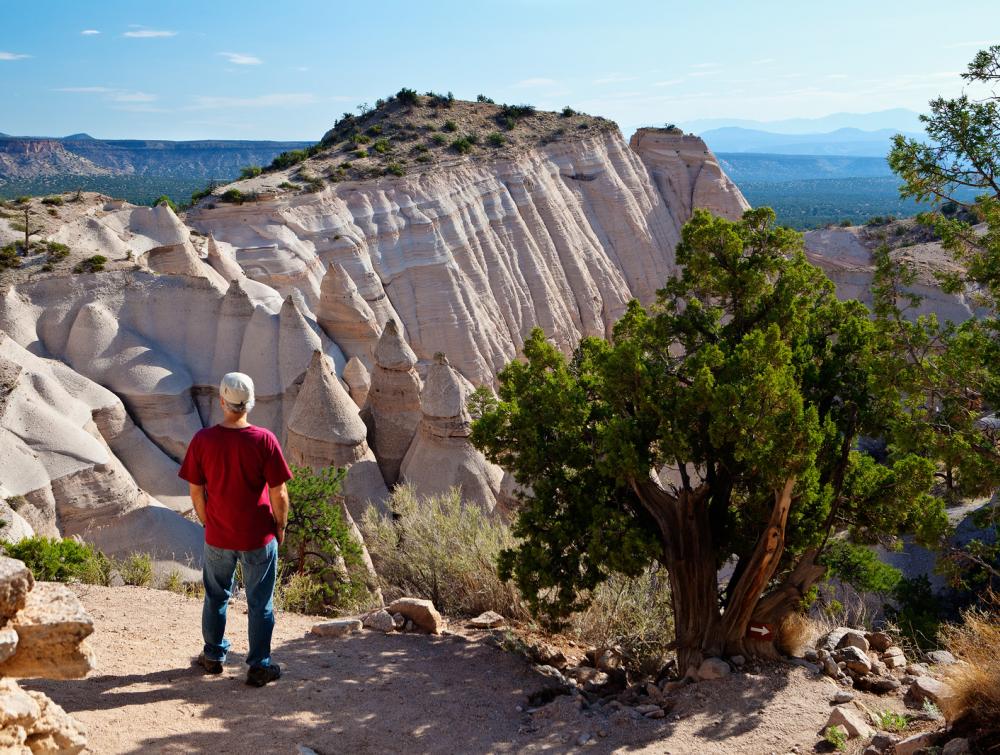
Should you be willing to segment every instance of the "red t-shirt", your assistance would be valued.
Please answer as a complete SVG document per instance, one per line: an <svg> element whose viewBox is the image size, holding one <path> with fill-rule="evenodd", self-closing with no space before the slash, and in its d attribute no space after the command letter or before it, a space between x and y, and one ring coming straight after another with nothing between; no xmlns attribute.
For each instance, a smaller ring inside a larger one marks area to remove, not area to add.
<svg viewBox="0 0 1000 755"><path fill-rule="evenodd" d="M260 427L230 428L216 425L199 431L191 441L178 475L189 482L206 487L206 509L205 540L209 545L224 549L245 551L263 548L277 535L267 487L275 487L293 478L277 439L269 430Z"/></svg>

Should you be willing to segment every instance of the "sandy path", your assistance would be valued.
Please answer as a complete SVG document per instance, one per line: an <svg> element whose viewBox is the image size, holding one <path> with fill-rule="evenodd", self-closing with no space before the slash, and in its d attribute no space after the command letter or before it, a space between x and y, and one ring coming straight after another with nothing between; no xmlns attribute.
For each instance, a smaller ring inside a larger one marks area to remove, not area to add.
<svg viewBox="0 0 1000 755"><path fill-rule="evenodd" d="M299 743L322 753L452 753L565 752L574 748L581 733L593 734L588 752L669 753L785 753L795 744L810 750L828 713L832 684L808 679L803 669L786 667L757 674L742 674L685 688L669 718L660 721L634 720L624 712L608 716L581 712L567 696L531 715L518 711L528 694L544 686L525 660L484 643L453 638L367 632L344 639L314 638L305 634L315 619L291 613L278 616L273 653L285 672L281 681L259 690L245 686L246 618L241 605L231 607L229 636L234 645L225 672L219 677L204 676L190 665L200 648L200 601L163 591L82 586L75 588L97 627L90 641L98 657L98 670L85 680L24 682L26 687L45 691L86 726L95 753L295 753Z"/></svg>

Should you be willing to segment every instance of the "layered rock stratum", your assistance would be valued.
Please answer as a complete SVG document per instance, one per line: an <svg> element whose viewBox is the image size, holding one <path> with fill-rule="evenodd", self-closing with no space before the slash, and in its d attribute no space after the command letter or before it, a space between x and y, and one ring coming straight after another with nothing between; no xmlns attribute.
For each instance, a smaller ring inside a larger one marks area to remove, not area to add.
<svg viewBox="0 0 1000 755"><path fill-rule="evenodd" d="M11 462L0 468L1 513L23 532L77 534L114 551L159 538L159 560L197 562L199 529L183 518L191 506L175 470L194 432L219 420L216 386L223 373L237 369L253 377L258 395L251 421L275 431L297 465L348 465L345 509L357 517L368 503L379 505L400 478L428 491L458 484L469 498L489 509L514 485L470 447L464 400L474 385L493 386L497 371L517 356L531 327L541 327L555 344L568 351L583 335L606 336L632 297L648 303L675 268L673 252L682 225L696 206L736 218L748 205L701 141L672 130L644 129L628 144L611 122L580 115L512 112L491 104L432 101L425 97L412 106L393 101L363 118L339 122L312 157L218 190L179 218L167 205L146 209L94 195L67 196L63 206L28 205L42 230L19 268L0 273L0 445ZM0 219L0 245L19 239L8 219ZM95 253L105 258L100 272L84 272ZM49 241L69 247L62 257Z"/></svg>

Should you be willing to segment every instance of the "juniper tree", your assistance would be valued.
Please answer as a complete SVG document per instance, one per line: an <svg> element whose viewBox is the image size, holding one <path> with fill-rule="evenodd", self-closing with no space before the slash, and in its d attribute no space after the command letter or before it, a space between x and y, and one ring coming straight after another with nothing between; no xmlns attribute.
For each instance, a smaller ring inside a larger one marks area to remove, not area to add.
<svg viewBox="0 0 1000 755"><path fill-rule="evenodd" d="M915 529L923 540L932 540L943 525L943 505L926 493L933 479L933 463L910 454L881 463L855 450L857 436L885 428L900 402L888 373L887 343L861 303L839 301L828 278L805 259L800 234L774 225L774 212L763 207L732 223L698 210L684 228L676 256L682 272L666 284L649 310L632 301L609 341L586 337L567 360L536 328L524 345L524 360L512 362L500 373L497 397L481 389L473 399L473 441L492 460L510 470L525 490L515 530L522 543L501 557L501 572L514 578L535 608L557 617L584 606L589 592L613 572L635 574L654 559L665 565L669 573L678 660L682 670L708 656L726 653L773 654L774 644L747 636L752 621L778 626L826 572L820 559L833 534L847 528L859 540L876 541ZM723 565L731 567L728 580L719 580Z"/></svg>

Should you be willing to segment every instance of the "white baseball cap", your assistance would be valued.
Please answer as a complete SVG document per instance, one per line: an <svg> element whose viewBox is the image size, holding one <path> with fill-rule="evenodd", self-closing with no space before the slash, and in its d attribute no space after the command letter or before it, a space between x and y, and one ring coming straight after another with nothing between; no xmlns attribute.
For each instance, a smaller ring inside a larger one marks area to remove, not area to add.
<svg viewBox="0 0 1000 755"><path fill-rule="evenodd" d="M238 372L227 373L222 379L219 388L219 393L229 409L235 413L249 412L253 407L255 402L254 395L254 385L252 380L248 375Z"/></svg>

